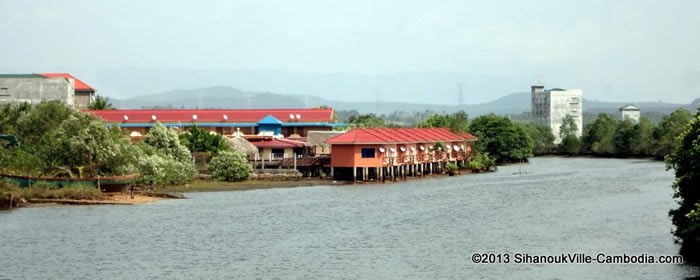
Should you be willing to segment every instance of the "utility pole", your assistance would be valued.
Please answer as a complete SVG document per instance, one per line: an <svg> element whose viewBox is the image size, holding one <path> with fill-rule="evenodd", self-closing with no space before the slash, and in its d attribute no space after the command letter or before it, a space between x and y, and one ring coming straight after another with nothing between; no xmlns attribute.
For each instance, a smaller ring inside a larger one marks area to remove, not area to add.
<svg viewBox="0 0 700 280"><path fill-rule="evenodd" d="M464 97L463 90L463 86L460 82L460 84L458 84L459 94L458 102L459 106L458 108L460 111L463 107Z"/></svg>

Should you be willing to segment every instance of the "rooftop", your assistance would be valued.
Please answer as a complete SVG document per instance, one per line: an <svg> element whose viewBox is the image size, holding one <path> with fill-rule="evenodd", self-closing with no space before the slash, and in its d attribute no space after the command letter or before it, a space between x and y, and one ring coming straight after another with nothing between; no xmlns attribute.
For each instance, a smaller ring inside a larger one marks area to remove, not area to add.
<svg viewBox="0 0 700 280"><path fill-rule="evenodd" d="M197 109L183 109L179 110L88 110L86 111L102 118L109 122L126 123L147 123L154 122L153 117L162 123L257 123L263 120L267 123L271 123L277 121L281 123L297 123L301 124L318 123L332 123L333 109L207 109L203 110Z"/></svg>
<svg viewBox="0 0 700 280"><path fill-rule="evenodd" d="M425 142L448 141L462 141L464 140L473 141L478 139L474 136L466 132L458 135L452 132L447 128L374 128L370 129L362 128L356 128L346 133L332 138L325 142L329 144L371 144L398 143L416 143Z"/></svg>
<svg viewBox="0 0 700 280"><path fill-rule="evenodd" d="M39 74L0 74L0 78L58 78L60 77L68 79L73 79L75 84L74 88L77 91L94 91L96 90L82 81L67 73L41 73Z"/></svg>
<svg viewBox="0 0 700 280"><path fill-rule="evenodd" d="M285 139L281 139L271 138L273 139L253 140L249 142L259 148L296 148L305 146L304 142L297 141Z"/></svg>

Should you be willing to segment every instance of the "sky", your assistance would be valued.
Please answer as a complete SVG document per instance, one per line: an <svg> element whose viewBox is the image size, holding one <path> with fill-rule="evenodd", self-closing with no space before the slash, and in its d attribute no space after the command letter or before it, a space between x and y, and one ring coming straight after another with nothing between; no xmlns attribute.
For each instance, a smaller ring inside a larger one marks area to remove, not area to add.
<svg viewBox="0 0 700 280"><path fill-rule="evenodd" d="M193 72L257 73L256 82L222 78L218 80L173 84L163 83L132 86L152 90L166 90L183 87L226 85L252 90L272 90L291 93L317 93L350 86L342 83L389 79L403 73L415 80L416 74L447 75L440 82L445 84L431 88L436 79L424 80L426 92L407 91L399 86L356 86L357 96L344 94L336 99L368 98L379 94L390 96L400 91L410 92L405 101L430 102L430 91L455 91L456 85L462 83L474 102L485 101L514 92L529 90L531 84L540 83L548 87L581 88L586 98L610 101L658 101L688 103L700 95L700 0L660 1L385 1L377 0L329 1L325 0L269 1L148 1L132 0L112 1L67 1L0 0L0 73L70 72L111 96L124 97L157 92L137 92L122 83L129 83L129 77L113 77L114 73L146 73L175 71L181 75ZM328 81L321 87L313 81L334 75L360 76L365 79L341 79L334 85ZM260 73L286 73L285 79L266 81ZM307 78L292 83L287 83L300 75Z"/></svg>

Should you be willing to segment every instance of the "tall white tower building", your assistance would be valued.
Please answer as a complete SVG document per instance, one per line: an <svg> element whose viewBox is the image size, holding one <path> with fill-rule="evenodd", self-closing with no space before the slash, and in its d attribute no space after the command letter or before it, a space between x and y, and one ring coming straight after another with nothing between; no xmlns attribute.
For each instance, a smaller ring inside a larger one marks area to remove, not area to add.
<svg viewBox="0 0 700 280"><path fill-rule="evenodd" d="M581 137L583 128L582 105L582 89L575 89L567 90L556 88L545 90L543 86L531 86L531 108L533 117L537 122L550 127L555 137L555 144L561 143L561 139L559 132L564 118L568 115L573 117L577 127L576 136Z"/></svg>

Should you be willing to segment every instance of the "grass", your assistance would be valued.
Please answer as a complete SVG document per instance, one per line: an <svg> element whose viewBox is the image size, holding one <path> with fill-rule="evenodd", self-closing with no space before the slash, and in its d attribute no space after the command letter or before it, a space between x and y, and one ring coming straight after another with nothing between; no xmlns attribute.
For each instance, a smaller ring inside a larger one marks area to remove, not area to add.
<svg viewBox="0 0 700 280"><path fill-rule="evenodd" d="M280 188L302 187L304 186L327 185L337 184L330 180L310 179L302 179L298 181L268 181L248 180L240 182L228 182L209 180L203 180L197 179L188 184L182 185L174 185L157 187L157 191L170 192L200 192L223 191L235 191L261 189Z"/></svg>
<svg viewBox="0 0 700 280"><path fill-rule="evenodd" d="M82 200L103 200L105 197L103 193L94 186L75 186L59 188L52 185L39 183L29 188L22 188L12 183L4 181L0 181L0 209L9 204L10 197L12 197L15 204L24 200L37 199L59 199Z"/></svg>

